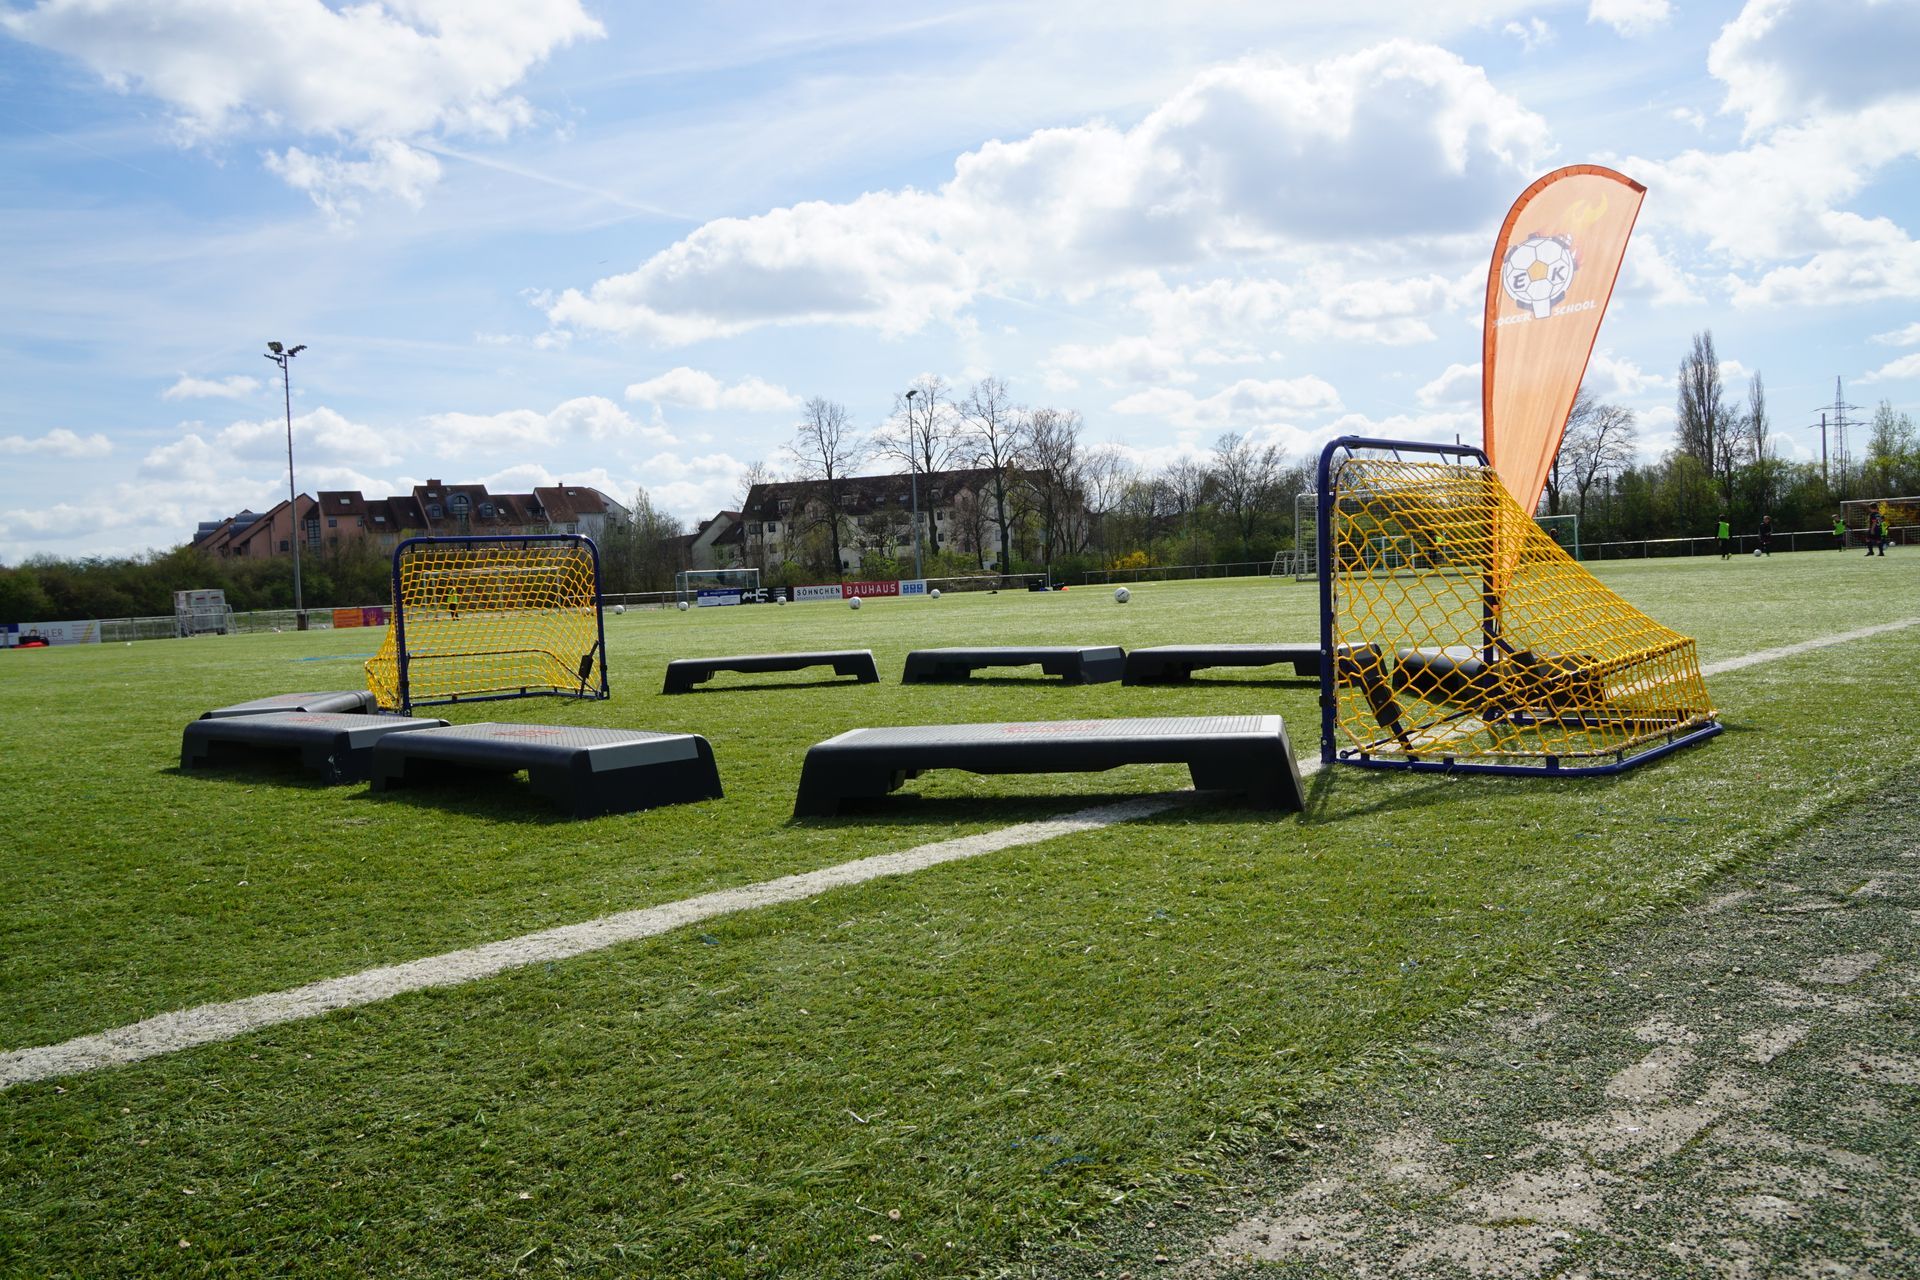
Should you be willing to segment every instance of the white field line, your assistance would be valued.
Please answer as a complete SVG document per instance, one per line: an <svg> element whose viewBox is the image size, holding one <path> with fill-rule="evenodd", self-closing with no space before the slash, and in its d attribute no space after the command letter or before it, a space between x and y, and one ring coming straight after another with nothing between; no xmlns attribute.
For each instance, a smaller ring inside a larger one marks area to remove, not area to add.
<svg viewBox="0 0 1920 1280"><path fill-rule="evenodd" d="M1147 817L1167 811L1193 795L1173 792L1091 807L1055 819L1026 823L680 900L261 995L169 1012L129 1025L55 1044L0 1053L0 1087L131 1063L167 1053L232 1039L251 1031L384 1000L409 992L462 984L539 963L564 960L720 916L811 897L827 891ZM1920 617L1802 642L1711 664L1702 673L1715 675L1918 625ZM1313 776L1322 765L1317 756L1299 761L1302 778Z"/></svg>

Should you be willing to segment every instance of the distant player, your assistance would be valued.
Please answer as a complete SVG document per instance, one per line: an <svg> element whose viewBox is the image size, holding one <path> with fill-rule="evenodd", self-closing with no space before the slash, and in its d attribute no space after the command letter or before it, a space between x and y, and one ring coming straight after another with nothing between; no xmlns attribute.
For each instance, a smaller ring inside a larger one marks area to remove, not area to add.
<svg viewBox="0 0 1920 1280"><path fill-rule="evenodd" d="M1759 548L1763 555L1770 557L1770 546L1773 530L1773 526L1770 514L1763 516L1759 529Z"/></svg>
<svg viewBox="0 0 1920 1280"><path fill-rule="evenodd" d="M1867 556L1872 557L1878 547L1878 554L1884 558L1886 538L1884 518L1879 510L1870 511L1867 528Z"/></svg>
<svg viewBox="0 0 1920 1280"><path fill-rule="evenodd" d="M1726 560L1730 558L1731 550L1731 532L1730 523L1727 518L1723 517L1718 520L1717 533L1721 560Z"/></svg>
<svg viewBox="0 0 1920 1280"><path fill-rule="evenodd" d="M1847 532L1844 520L1841 516L1836 515L1833 522L1833 531L1836 541L1837 549L1844 553L1846 545L1846 536Z"/></svg>

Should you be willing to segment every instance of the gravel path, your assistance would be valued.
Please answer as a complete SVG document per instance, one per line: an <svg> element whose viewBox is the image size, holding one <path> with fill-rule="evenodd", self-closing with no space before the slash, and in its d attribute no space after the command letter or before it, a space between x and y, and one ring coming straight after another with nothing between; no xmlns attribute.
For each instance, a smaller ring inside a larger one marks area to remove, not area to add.
<svg viewBox="0 0 1920 1280"><path fill-rule="evenodd" d="M1910 772L1882 795L1804 833L1769 861L1726 878L1696 906L1634 929L1602 952L1595 982L1546 990L1535 1008L1494 1012L1418 1049L1386 1079L1336 1105L1298 1157L1150 1222L1119 1226L1093 1266L1084 1252L1065 1271L1110 1277L1564 1277L1575 1280L1675 1277L1920 1277L1920 772Z"/></svg>

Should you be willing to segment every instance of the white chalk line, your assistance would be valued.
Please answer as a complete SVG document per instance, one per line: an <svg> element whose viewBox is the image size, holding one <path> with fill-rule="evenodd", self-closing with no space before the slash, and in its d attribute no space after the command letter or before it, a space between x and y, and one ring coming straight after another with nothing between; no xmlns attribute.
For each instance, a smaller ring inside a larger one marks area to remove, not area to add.
<svg viewBox="0 0 1920 1280"><path fill-rule="evenodd" d="M459 985L536 964L569 959L725 915L809 898L824 892L1161 814L1194 797L1185 792L1147 796L1086 808L1064 816L938 842L600 918L238 1000L191 1007L99 1033L0 1054L0 1091L18 1084L127 1064L193 1047L230 1040L253 1031L432 988ZM1919 625L1920 617L1802 642L1726 660L1702 668L1707 677ZM1320 771L1318 756L1298 761L1303 779Z"/></svg>

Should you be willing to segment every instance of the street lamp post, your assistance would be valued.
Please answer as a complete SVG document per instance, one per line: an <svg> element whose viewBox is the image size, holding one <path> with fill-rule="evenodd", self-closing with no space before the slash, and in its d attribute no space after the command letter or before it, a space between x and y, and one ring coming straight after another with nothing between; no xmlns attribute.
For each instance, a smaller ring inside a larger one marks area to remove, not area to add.
<svg viewBox="0 0 1920 1280"><path fill-rule="evenodd" d="M301 523L298 515L295 485L290 400L290 360L306 349L304 344L287 348L279 341L268 341L268 351L264 356L278 365L283 375L283 398L285 407L289 474L289 506L292 536L294 600L297 630L307 630L307 618L303 605L301 566Z"/></svg>
<svg viewBox="0 0 1920 1280"><path fill-rule="evenodd" d="M907 390L906 401L908 416L909 440L910 487L912 510L912 532L914 555L915 579L923 579L921 529L917 493L917 467L918 445L913 418L913 401L919 394L919 388ZM930 395L928 401L930 414L929 437L931 430L932 399Z"/></svg>

